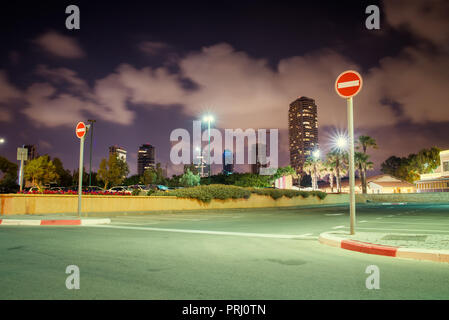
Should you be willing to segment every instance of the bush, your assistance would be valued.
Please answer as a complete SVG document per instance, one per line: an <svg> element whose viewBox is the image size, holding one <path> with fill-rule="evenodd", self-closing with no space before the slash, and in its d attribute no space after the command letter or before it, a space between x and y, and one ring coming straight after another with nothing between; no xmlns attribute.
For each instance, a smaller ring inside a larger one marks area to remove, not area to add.
<svg viewBox="0 0 449 320"><path fill-rule="evenodd" d="M255 188L248 188L248 190L252 193L258 194L261 195L270 196L275 200L280 198L283 196L290 198L301 196L305 198L309 197L310 195L319 197L322 201L327 195L325 192L319 191L302 191L286 189L281 189L265 188L261 189Z"/></svg>
<svg viewBox="0 0 449 320"><path fill-rule="evenodd" d="M213 199L218 199L222 200L231 199L236 199L243 198L247 199L251 196L251 192L244 188L234 186L220 185L205 185L195 187L172 190L167 192L161 191L157 191L152 194L154 196L174 196L182 198L190 198L197 199L203 202L209 202Z"/></svg>

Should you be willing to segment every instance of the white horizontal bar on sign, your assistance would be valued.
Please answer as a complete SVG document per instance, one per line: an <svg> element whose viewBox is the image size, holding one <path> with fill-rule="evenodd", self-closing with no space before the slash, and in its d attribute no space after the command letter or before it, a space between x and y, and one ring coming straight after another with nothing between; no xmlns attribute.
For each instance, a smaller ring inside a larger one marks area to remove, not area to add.
<svg viewBox="0 0 449 320"><path fill-rule="evenodd" d="M356 81L351 81L338 83L338 88L343 88L359 86L360 82L359 80L354 80Z"/></svg>
<svg viewBox="0 0 449 320"><path fill-rule="evenodd" d="M78 131L76 132L84 132L85 130L85 128L81 128L76 130Z"/></svg>

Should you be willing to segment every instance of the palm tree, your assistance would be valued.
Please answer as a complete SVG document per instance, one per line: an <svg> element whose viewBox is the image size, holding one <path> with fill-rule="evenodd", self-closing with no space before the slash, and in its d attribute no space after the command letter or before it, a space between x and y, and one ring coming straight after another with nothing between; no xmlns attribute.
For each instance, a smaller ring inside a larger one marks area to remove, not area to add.
<svg viewBox="0 0 449 320"><path fill-rule="evenodd" d="M367 155L367 149L370 147L374 149L378 149L378 147L377 143L375 139L369 136L365 136L363 135L358 137L357 144L357 149L362 149L364 155ZM361 172L362 191L365 195L367 192L367 188L366 173L368 169L368 163L366 158L366 162L362 163Z"/></svg>
<svg viewBox="0 0 449 320"><path fill-rule="evenodd" d="M333 185L335 174L335 168L331 162L327 161L326 161L324 165L325 166L327 175L328 175L330 188L331 188L331 192L333 192Z"/></svg>
<svg viewBox="0 0 449 320"><path fill-rule="evenodd" d="M361 152L355 152L354 155L354 159L355 169L358 173L361 179L362 185L362 192L363 190L363 182L364 180L366 184L366 175L365 176L365 180L363 179L364 175L364 171L366 173L366 170L372 170L373 168L373 162L369 161L369 155Z"/></svg>
<svg viewBox="0 0 449 320"><path fill-rule="evenodd" d="M313 157L309 157L304 163L303 167L303 171L310 175L312 179L312 188L315 190L319 189L318 188L318 177L321 171L322 171L323 165L322 161Z"/></svg>
<svg viewBox="0 0 449 320"><path fill-rule="evenodd" d="M336 183L337 191L337 192L341 192L341 176L346 174L345 159L345 153L340 151L341 150L332 150L327 154L327 158L329 165L335 168Z"/></svg>

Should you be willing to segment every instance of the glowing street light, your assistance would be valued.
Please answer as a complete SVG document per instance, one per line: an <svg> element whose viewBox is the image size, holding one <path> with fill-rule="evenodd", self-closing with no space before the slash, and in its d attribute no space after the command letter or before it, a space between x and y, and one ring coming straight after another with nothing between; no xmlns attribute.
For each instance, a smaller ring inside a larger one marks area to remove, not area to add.
<svg viewBox="0 0 449 320"><path fill-rule="evenodd" d="M319 159L320 155L320 151L321 150L317 149L313 151L312 155L315 160Z"/></svg>
<svg viewBox="0 0 449 320"><path fill-rule="evenodd" d="M1 144L5 143L5 139L4 138L0 138L0 144Z"/></svg>
<svg viewBox="0 0 449 320"><path fill-rule="evenodd" d="M211 168L211 163L210 154L211 150L210 141L211 141L210 136L210 125L213 121L214 123L214 118L212 115L208 114L208 115L203 116L203 121L208 123L208 143L209 147L208 158L208 172L209 182L210 184Z"/></svg>

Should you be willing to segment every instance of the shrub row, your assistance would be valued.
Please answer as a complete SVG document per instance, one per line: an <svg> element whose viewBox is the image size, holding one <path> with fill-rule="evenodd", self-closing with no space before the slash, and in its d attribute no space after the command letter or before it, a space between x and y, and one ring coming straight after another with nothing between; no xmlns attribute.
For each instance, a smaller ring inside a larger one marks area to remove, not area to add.
<svg viewBox="0 0 449 320"><path fill-rule="evenodd" d="M222 185L204 185L193 187L173 190L167 191L157 191L151 194L153 196L174 196L184 198L190 198L197 199L204 202L209 202L213 199L219 199L223 200L230 199L236 199L243 198L247 199L251 196L251 192L244 188L234 186Z"/></svg>
<svg viewBox="0 0 449 320"><path fill-rule="evenodd" d="M320 191L312 191L308 192L304 191L277 189L265 188L267 189L247 188L225 185L214 184L212 185L206 185L167 191L157 191L147 195L156 196L174 196L182 198L190 198L197 199L204 202L209 202L213 199L218 199L222 200L231 199L239 199L243 198L248 199L251 195L253 193L272 197L273 199L277 199L283 196L290 198L301 196L306 199L310 195L319 197L320 199L324 199L327 194Z"/></svg>
<svg viewBox="0 0 449 320"><path fill-rule="evenodd" d="M322 200L328 195L324 192L320 191L302 191L286 189L281 189L265 188L261 189L255 188L248 188L251 192L259 195L263 195L272 197L274 199L278 199L282 197L283 196L290 198L301 196L301 197L306 198L310 196L317 196Z"/></svg>

